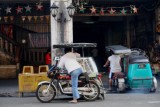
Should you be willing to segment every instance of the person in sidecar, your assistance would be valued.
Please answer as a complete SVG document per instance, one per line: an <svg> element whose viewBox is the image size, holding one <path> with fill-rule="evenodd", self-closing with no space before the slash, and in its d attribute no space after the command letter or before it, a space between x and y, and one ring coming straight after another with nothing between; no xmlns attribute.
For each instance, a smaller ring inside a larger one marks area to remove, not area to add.
<svg viewBox="0 0 160 107"><path fill-rule="evenodd" d="M106 62L103 66L104 67L108 67L106 66L110 65L109 80L109 86L108 91L111 91L112 90L111 86L112 88L112 81L114 73L119 72L123 71L122 70L121 65L121 59L120 55L116 54L114 54L114 53L111 49L110 52L111 56L109 56Z"/></svg>
<svg viewBox="0 0 160 107"><path fill-rule="evenodd" d="M65 54L61 57L57 67L62 68L64 68L69 72L67 73L71 75L72 89L73 96L73 100L69 101L69 102L73 103L77 103L77 99L81 98L80 97L78 90L78 78L79 76L82 72L82 66L78 63L80 62L77 62L76 58L81 56L80 55L80 54L73 52L72 48L66 48L65 51L66 54Z"/></svg>

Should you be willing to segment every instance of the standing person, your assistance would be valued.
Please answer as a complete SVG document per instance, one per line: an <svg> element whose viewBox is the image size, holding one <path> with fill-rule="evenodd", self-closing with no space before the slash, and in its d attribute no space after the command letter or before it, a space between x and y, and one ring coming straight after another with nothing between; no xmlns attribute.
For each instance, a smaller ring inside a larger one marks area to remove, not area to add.
<svg viewBox="0 0 160 107"><path fill-rule="evenodd" d="M109 87L108 91L111 91L112 79L114 74L113 73L117 72L121 72L122 71L121 64L121 57L118 55L114 54L114 52L110 50L111 56L108 57L108 59L104 65L104 67L108 66L110 63L110 67L109 80Z"/></svg>
<svg viewBox="0 0 160 107"><path fill-rule="evenodd" d="M76 59L77 58L77 54L79 58L79 54L72 52L72 49L70 48L66 48L65 51L66 54L61 57L59 63L58 62L58 67L62 68L66 68L68 72L68 74L72 75L71 76L72 87L73 99L74 100L68 101L72 103L77 103L77 99L81 98L80 97L78 90L78 77L82 72L82 66L78 63Z"/></svg>
<svg viewBox="0 0 160 107"><path fill-rule="evenodd" d="M50 69L51 65L51 49L47 49L47 51L45 55L45 60L46 66L47 64Z"/></svg>

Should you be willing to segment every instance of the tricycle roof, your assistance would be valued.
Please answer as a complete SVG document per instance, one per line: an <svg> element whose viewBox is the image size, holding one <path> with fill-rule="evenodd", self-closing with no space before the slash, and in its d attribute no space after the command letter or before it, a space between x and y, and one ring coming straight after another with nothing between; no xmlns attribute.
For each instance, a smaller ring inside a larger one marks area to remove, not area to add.
<svg viewBox="0 0 160 107"><path fill-rule="evenodd" d="M146 56L142 55L130 55L129 58L129 63L149 63L149 60Z"/></svg>
<svg viewBox="0 0 160 107"><path fill-rule="evenodd" d="M106 46L106 50L109 51L107 50L111 50L116 54L130 54L131 53L131 49L128 48L124 46L120 45L109 45L111 46Z"/></svg>
<svg viewBox="0 0 160 107"><path fill-rule="evenodd" d="M53 48L77 48L90 47L97 47L97 44L95 43L58 43L60 44L55 44L54 43Z"/></svg>

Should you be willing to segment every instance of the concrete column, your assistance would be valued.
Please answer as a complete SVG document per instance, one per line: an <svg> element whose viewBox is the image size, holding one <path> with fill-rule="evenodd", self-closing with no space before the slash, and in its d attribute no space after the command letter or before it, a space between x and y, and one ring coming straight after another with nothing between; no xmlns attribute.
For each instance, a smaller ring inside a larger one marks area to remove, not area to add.
<svg viewBox="0 0 160 107"><path fill-rule="evenodd" d="M50 0L50 4L51 6L54 2L59 8L59 12L57 16L55 18L50 15L51 23L51 48L52 54L51 54L53 61L52 59L52 64L55 64L54 60L53 62L55 56L57 56L57 49L53 49L53 45L55 44L62 43L72 43L73 41L73 21L68 14L67 8L72 2L72 0Z"/></svg>

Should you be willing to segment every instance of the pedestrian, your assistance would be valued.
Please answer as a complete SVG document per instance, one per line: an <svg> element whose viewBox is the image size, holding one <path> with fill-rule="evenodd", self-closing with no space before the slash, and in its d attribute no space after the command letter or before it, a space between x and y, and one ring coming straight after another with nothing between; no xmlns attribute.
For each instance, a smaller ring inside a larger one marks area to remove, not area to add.
<svg viewBox="0 0 160 107"><path fill-rule="evenodd" d="M121 65L121 59L120 55L116 54L114 54L114 53L111 49L110 52L111 56L109 56L106 62L103 67L108 67L106 66L110 65L109 81L109 86L108 91L111 91L112 90L111 86L112 88L112 80L114 73L119 72L123 71L122 70Z"/></svg>
<svg viewBox="0 0 160 107"><path fill-rule="evenodd" d="M73 103L77 103L77 99L81 98L80 97L78 90L78 78L79 76L82 72L82 67L76 59L78 57L80 57L80 55L74 52L73 52L71 48L66 48L65 51L66 55L65 53L60 59L59 64L58 62L58 67L63 68L64 68L69 72L67 73L71 75L72 89L73 96L73 100L69 101L69 102Z"/></svg>
<svg viewBox="0 0 160 107"><path fill-rule="evenodd" d="M51 49L49 49L51 48L47 49L47 51L45 55L45 60L46 66L47 64L50 69L51 67Z"/></svg>

